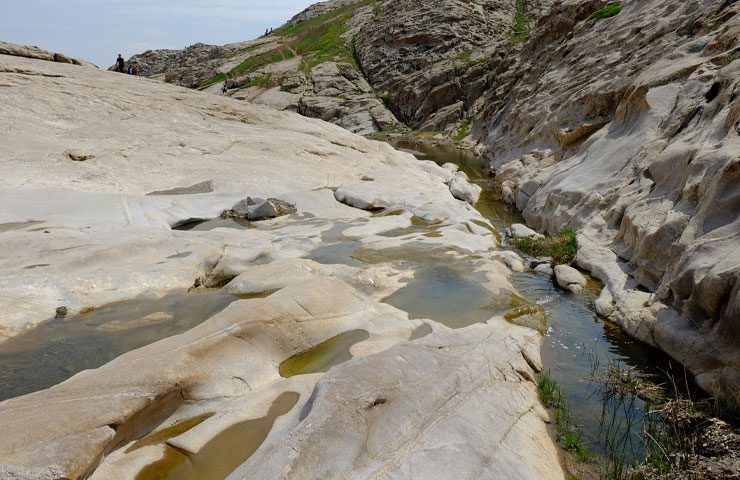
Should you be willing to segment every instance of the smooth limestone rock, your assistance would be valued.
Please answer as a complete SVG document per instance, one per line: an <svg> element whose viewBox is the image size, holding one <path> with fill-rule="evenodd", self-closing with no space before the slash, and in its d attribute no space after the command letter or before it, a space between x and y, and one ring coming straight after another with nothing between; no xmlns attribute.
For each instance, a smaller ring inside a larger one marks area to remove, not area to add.
<svg viewBox="0 0 740 480"><path fill-rule="evenodd" d="M321 242L320 234L332 225L307 224L287 232L252 229L247 233L221 229L211 234L174 232L168 227L194 219L214 218L248 195L296 203L299 213L357 220L367 213L337 203L330 188L380 170L386 178L397 177L386 191L409 190L399 178L415 179L413 196L422 215L449 219L451 223L482 218L477 212L461 209L439 177L418 169L418 162L410 155L398 153L385 144L368 141L321 122L134 77L19 57L1 56L4 114L0 120L0 159L8 173L2 178L0 225L19 225L2 233L5 254L0 264L7 271L23 271L23 276L6 276L0 281L3 291L0 336L10 337L52 316L59 305L66 305L71 313L144 294L156 296L174 288L189 288L203 273L203 261L229 244L237 245L250 238L253 257L303 256ZM153 195L147 193L172 191L209 181L211 192ZM72 162L64 153L77 148L95 156L83 162ZM36 115L60 119L55 123L37 125ZM121 111L114 115L106 105L120 103ZM170 258L180 252L193 252L185 258ZM235 171L250 171L248 176L233 175ZM90 81L106 89L89 89ZM98 262L108 265L106 271L99 270ZM378 187L380 196L391 197Z"/></svg>
<svg viewBox="0 0 740 480"><path fill-rule="evenodd" d="M586 278L576 269L567 265L556 265L553 270L555 275L555 278L559 286L574 293L579 293L586 286L587 282Z"/></svg>
<svg viewBox="0 0 740 480"><path fill-rule="evenodd" d="M512 224L510 228L506 231L511 234L509 236L512 238L529 238L542 237L542 235L526 226L522 224Z"/></svg>
<svg viewBox="0 0 740 480"><path fill-rule="evenodd" d="M261 478L309 479L342 478L354 479L377 478L471 479L482 478L563 479L563 474L550 441L541 442L545 435L542 422L548 416L537 401L534 372L540 368L535 332L497 319L456 331L443 329L414 342L399 345L379 354L351 361L332 370L318 382L310 403L304 410L305 420L288 431L287 438L270 441L251 459L229 476L230 480ZM533 461L527 461L521 454L524 450L531 453ZM413 364L425 365L425 369L408 369Z"/></svg>
<svg viewBox="0 0 740 480"><path fill-rule="evenodd" d="M457 263L493 295L514 295L492 225L468 204L454 198L447 183L450 172L323 122L149 80L61 63L0 55L0 99L4 110L0 122L0 231L4 252L0 267L9 274L0 278L0 336L10 338L51 317L61 304L70 316L84 309L141 296L156 297L174 289L226 284L226 293L266 297L238 300L191 330L126 353L98 369L84 371L49 389L0 402L0 477L16 479L133 479L153 464L182 454L194 458L205 448L214 448L233 426L269 417L273 403L287 394L295 403L279 406L262 446L245 466L267 470L285 466L284 454L269 460L273 447L293 445L309 431L311 440L290 451L291 462L326 479L327 463L336 460L336 476L357 460L376 459L368 468L382 464L381 451L399 472L443 472L452 465L469 465L471 472L505 471L521 478L563 478L556 450L546 428L546 417L537 400L534 372L541 369L539 332L497 319L454 332L431 320L409 319L408 314L382 302L415 275L414 259ZM255 222L249 229L173 230L171 226L218 216L247 197L280 200L295 206L296 214ZM336 354L360 361L330 371L324 383L323 367L312 374L281 377L282 362L346 333L360 331L362 337ZM321 264L303 257L331 249L344 230L354 240L370 259L369 265ZM398 350L424 323L434 333L405 350ZM365 398L357 392L382 392L393 415L386 418L375 414L383 405L381 397ZM340 440L347 449L339 456L312 453ZM336 201L341 197L346 203L388 210L380 217ZM66 153L74 148L93 155L84 162L72 161ZM465 444L465 457L455 448L434 455L434 445L454 445ZM407 235L383 236L387 229L408 228L413 227ZM354 428L364 414L377 420ZM337 429L356 436L342 441ZM237 468L247 457L238 457L229 468ZM377 402L367 413L356 409ZM140 321L157 322L162 318L150 316Z"/></svg>

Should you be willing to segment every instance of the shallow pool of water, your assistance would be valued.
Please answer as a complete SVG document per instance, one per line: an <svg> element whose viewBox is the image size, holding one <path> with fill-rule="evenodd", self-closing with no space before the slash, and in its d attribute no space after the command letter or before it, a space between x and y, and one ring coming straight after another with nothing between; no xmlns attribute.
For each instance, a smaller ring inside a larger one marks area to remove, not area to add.
<svg viewBox="0 0 740 480"><path fill-rule="evenodd" d="M400 141L393 143L394 147L408 150L422 160L431 160L440 165L451 163L458 165L461 171L465 172L472 182L482 187L482 193L476 208L482 215L489 219L494 226L501 232L507 227L514 223L524 223L522 215L515 207L504 203L500 194L500 189L493 178L487 172L487 168L483 159L475 156L466 151L451 147L443 147L414 142Z"/></svg>
<svg viewBox="0 0 740 480"><path fill-rule="evenodd" d="M488 320L492 317L511 310L510 295L496 296L476 282L466 277L460 270L447 266L421 266L416 269L415 276L402 288L383 301L409 313L411 319L432 319L451 328L460 328Z"/></svg>
<svg viewBox="0 0 740 480"><path fill-rule="evenodd" d="M214 290L202 292L181 292L171 293L159 299L136 299L115 303L74 316L53 319L24 334L0 344L0 401L51 387L83 370L97 368L122 354L164 338L187 331L222 310L240 297L229 295Z"/></svg>
<svg viewBox="0 0 740 480"><path fill-rule="evenodd" d="M637 367L642 372L651 376L660 383L666 380L666 373L677 375L678 365L662 352L627 336L618 327L599 318L592 305L598 294L598 286L593 282L580 294L576 295L556 287L550 278L541 274L513 274L510 280L515 287L526 296L541 305L548 315L550 328L543 340L542 355L545 369L560 386L566 396L574 420L585 435L584 439L595 452L600 453L603 446L601 423L604 406L594 384L590 378L596 367L604 367L611 362L618 362L627 367ZM645 408L645 403L638 398L632 408L637 410ZM640 438L637 434L634 439L638 446ZM636 430L640 431L639 424L635 424Z"/></svg>
<svg viewBox="0 0 740 480"><path fill-rule="evenodd" d="M279 368L280 376L287 378L297 375L326 372L332 367L351 359L350 350L352 346L369 338L368 332L364 330L352 330L333 337L305 351L292 356L282 362Z"/></svg>
<svg viewBox="0 0 740 480"><path fill-rule="evenodd" d="M294 392L285 392L275 399L264 417L237 423L217 435L194 455L165 444L165 454L162 459L145 467L137 475L136 480L222 480L251 457L257 450L268 436L277 418L288 413L296 404L301 396Z"/></svg>

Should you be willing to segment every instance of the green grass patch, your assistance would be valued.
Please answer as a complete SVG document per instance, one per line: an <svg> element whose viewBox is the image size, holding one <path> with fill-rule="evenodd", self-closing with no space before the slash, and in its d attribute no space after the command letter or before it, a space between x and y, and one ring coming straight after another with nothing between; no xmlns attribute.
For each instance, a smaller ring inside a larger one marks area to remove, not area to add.
<svg viewBox="0 0 740 480"><path fill-rule="evenodd" d="M226 80L226 78L225 74L221 73L220 73L204 82L199 88L199 89L203 89L217 83L221 83Z"/></svg>
<svg viewBox="0 0 740 480"><path fill-rule="evenodd" d="M335 61L350 64L355 68L359 68L356 63L354 54L351 47L343 36L346 32L346 23L351 17L351 13L336 18L317 27L295 41L294 46L295 50L304 56L300 69L308 74L315 66L327 61Z"/></svg>
<svg viewBox="0 0 740 480"><path fill-rule="evenodd" d="M555 423L558 443L566 450L570 451L578 461L585 463L593 460L594 456L588 449L582 439L582 436L572 421L569 407L561 389L548 373L543 373L538 380L538 394L541 401L545 406L551 410Z"/></svg>
<svg viewBox="0 0 740 480"><path fill-rule="evenodd" d="M462 121L462 122L454 136L452 137L455 142L460 142L469 135L471 127L470 121L466 119Z"/></svg>
<svg viewBox="0 0 740 480"><path fill-rule="evenodd" d="M240 87L244 89L252 87L266 87L270 85L271 81L271 77L269 74L264 76L259 76L253 79Z"/></svg>
<svg viewBox="0 0 740 480"><path fill-rule="evenodd" d="M526 0L516 0L515 8L514 23L510 37L511 43L522 43L528 39L532 30L532 20L527 12L526 5Z"/></svg>
<svg viewBox="0 0 740 480"><path fill-rule="evenodd" d="M457 55L457 59L463 61L463 62L467 62L469 61L472 54L472 50L466 50Z"/></svg>
<svg viewBox="0 0 740 480"><path fill-rule="evenodd" d="M535 257L552 257L555 264L569 264L573 262L577 253L577 247L576 234L571 230L563 230L555 235L542 238L518 238L513 241L514 246L526 254Z"/></svg>
<svg viewBox="0 0 740 480"><path fill-rule="evenodd" d="M609 18L615 16L621 12L621 2L617 2L610 3L603 8L593 13L590 17L590 19L595 20L599 20Z"/></svg>

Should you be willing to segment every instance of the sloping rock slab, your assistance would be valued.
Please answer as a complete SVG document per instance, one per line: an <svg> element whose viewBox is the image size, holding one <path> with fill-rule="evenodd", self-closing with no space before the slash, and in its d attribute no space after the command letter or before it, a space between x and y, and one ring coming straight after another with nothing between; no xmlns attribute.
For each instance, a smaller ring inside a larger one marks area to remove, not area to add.
<svg viewBox="0 0 740 480"><path fill-rule="evenodd" d="M232 480L262 478L305 479L347 478L352 479L380 478L467 479L481 478L562 479L563 473L545 427L545 414L537 400L533 367L539 369L539 336L535 331L509 324L502 319L494 319L489 322L454 331L444 329L415 342L399 345L381 353L348 362L332 369L317 385L311 400L305 407L302 422L285 438L267 445L228 478Z"/></svg>

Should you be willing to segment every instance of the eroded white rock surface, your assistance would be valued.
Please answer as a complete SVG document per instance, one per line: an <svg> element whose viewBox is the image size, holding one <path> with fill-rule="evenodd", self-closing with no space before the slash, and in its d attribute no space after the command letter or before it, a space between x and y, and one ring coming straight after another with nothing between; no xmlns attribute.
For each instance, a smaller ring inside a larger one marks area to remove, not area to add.
<svg viewBox="0 0 740 480"><path fill-rule="evenodd" d="M514 295L491 225L468 204L454 198L448 185L450 172L323 122L147 80L74 65L0 55L0 165L0 238L7 253L1 260L0 335L11 337L28 331L64 304L71 316L83 309L144 295L155 296L196 285L225 287L230 294L271 294L265 298L240 299L193 329L127 353L98 369L83 371L53 388L0 402L0 477L17 479L133 479L178 451L194 456L238 423L264 418L283 394L295 399L272 419L263 446L243 468L267 472L285 467L284 458L273 457L275 445L296 445L290 465L321 478L339 477L358 461L369 471L392 467L387 476L414 476L465 465L470 476L499 470L520 478L563 478L538 400L532 374L540 369L538 332L497 319L454 331L430 320L414 319L381 300L404 286L420 259L465 263L465 270L493 295ZM191 220L213 218L249 196L278 199L295 206L296 213L250 224L251 228L180 231L170 228ZM358 331L365 335L343 353L356 359L344 367L282 378L282 362L342 334ZM342 440L336 429L354 426L368 391L388 396L368 413L374 420L341 443L345 453L339 457L315 447ZM371 259L365 262L335 253L348 243ZM194 425L167 438L168 428L197 419ZM424 327L433 333L429 338L407 342ZM293 443L306 432L315 443ZM375 216L364 209L384 208L386 216ZM465 445L464 456L453 446Z"/></svg>

